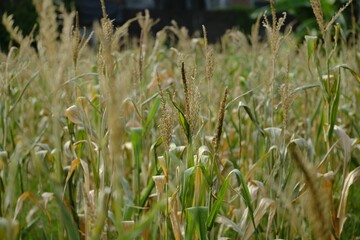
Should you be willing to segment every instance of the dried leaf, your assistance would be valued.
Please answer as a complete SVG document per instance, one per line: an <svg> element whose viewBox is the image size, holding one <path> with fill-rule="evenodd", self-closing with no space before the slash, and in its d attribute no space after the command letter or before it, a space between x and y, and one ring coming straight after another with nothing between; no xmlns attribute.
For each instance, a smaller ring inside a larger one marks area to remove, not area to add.
<svg viewBox="0 0 360 240"><path fill-rule="evenodd" d="M29 198L33 201L36 205L41 207L41 205L40 203L31 192L27 191L28 192L25 192L18 198L13 219L13 221L15 221L22 207L24 201Z"/></svg>
<svg viewBox="0 0 360 240"><path fill-rule="evenodd" d="M348 163L350 160L351 155L352 143L350 137L346 134L345 130L338 126L335 126L334 129L335 134L339 140L341 146L344 152L344 168L346 168Z"/></svg>
<svg viewBox="0 0 360 240"><path fill-rule="evenodd" d="M327 214L328 212L327 218L328 216L328 221L332 221L334 226L335 232L338 232L338 223L336 217L336 210L334 204L334 193L333 189L334 184L335 174L332 170L324 174L318 173L317 176L321 181L321 185L323 198L324 207L325 205L328 209Z"/></svg>
<svg viewBox="0 0 360 240"><path fill-rule="evenodd" d="M45 209L46 209L48 202L52 200L52 198L53 200L55 196L54 193L50 192L45 192L41 194L42 197L44 201L44 205Z"/></svg>
<svg viewBox="0 0 360 240"><path fill-rule="evenodd" d="M230 176L234 173L237 178L239 184L242 186L241 191L241 195L243 198L249 212L252 223L255 227L255 230L257 234L257 230L255 225L255 221L253 213L253 209L251 205L251 198L249 190L247 185L240 171L236 169L234 169L227 175L222 185L218 194L217 199L215 202L207 220L207 227L209 231L213 226L214 222L222 204L222 202L225 196L226 191L228 187L230 179Z"/></svg>
<svg viewBox="0 0 360 240"><path fill-rule="evenodd" d="M124 231L126 232L130 232L133 227L134 227L135 223L133 220L129 220L131 221L122 221Z"/></svg>
<svg viewBox="0 0 360 240"><path fill-rule="evenodd" d="M157 192L160 196L164 193L164 187L166 183L166 177L163 175L156 175L158 176L153 176L152 178L155 183L156 188Z"/></svg>
<svg viewBox="0 0 360 240"><path fill-rule="evenodd" d="M73 123L76 124L81 124L83 123L80 112L79 108L75 105L73 105L71 106L65 110L65 114L68 119Z"/></svg>
<svg viewBox="0 0 360 240"><path fill-rule="evenodd" d="M346 215L345 217L346 211L346 204L348 196L350 186L356 181L360 179L360 167L357 167L357 168L350 172L347 176L344 183L344 187L343 187L338 210L337 217L339 221L339 231L338 236L340 235L343 229L344 224L346 220Z"/></svg>
<svg viewBox="0 0 360 240"><path fill-rule="evenodd" d="M267 228L267 239L270 233L270 227L272 223L272 221L276 211L276 208L275 201L271 199L267 198L262 198L258 206L255 210L254 214L255 226L258 226L262 217L263 217L268 209L269 209L269 216ZM253 224L250 224L245 233L243 237L243 239L249 239L254 232L254 228Z"/></svg>
<svg viewBox="0 0 360 240"><path fill-rule="evenodd" d="M175 240L181 240L182 238L180 227L181 225L180 220L178 214L178 203L177 192L175 192L170 199L170 218L172 226L174 233Z"/></svg>
<svg viewBox="0 0 360 240"><path fill-rule="evenodd" d="M251 180L248 184L248 186L252 202L253 202L258 198L259 192L263 191L264 193L264 187L262 182L255 180Z"/></svg>
<svg viewBox="0 0 360 240"><path fill-rule="evenodd" d="M222 224L226 226L231 228L238 233L241 233L242 231L240 227L234 222L230 219L224 216L220 215L217 216L215 221L220 224Z"/></svg>
<svg viewBox="0 0 360 240"><path fill-rule="evenodd" d="M73 173L80 164L80 159L78 158L76 159L71 162L70 169L68 172L65 183L63 194L65 194L67 185L69 180L73 174Z"/></svg>

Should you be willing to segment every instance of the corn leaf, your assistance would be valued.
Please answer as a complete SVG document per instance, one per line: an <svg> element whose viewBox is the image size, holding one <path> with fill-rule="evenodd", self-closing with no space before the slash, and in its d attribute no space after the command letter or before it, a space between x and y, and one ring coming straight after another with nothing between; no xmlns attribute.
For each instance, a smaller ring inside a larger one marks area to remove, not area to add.
<svg viewBox="0 0 360 240"><path fill-rule="evenodd" d="M236 175L238 182L241 186L241 194L243 198L245 203L249 210L251 219L256 233L257 234L253 212L251 205L251 198L249 190L247 185L244 180L240 171L236 169L234 169L228 174L223 183L218 194L217 199L215 202L207 220L207 226L208 230L211 230L215 221L217 215L222 205L222 202L225 196L225 194L229 184L230 178L233 173Z"/></svg>
<svg viewBox="0 0 360 240"><path fill-rule="evenodd" d="M317 42L318 39L317 36L314 36L306 35L305 38L307 48L307 52L308 60L307 58L308 63L308 67L310 71L310 60L313 55L315 50L316 50Z"/></svg>
<svg viewBox="0 0 360 240"><path fill-rule="evenodd" d="M267 239L270 232L270 227L272 223L273 218L275 215L276 209L276 205L274 200L267 198L262 198L259 204L255 210L254 214L255 226L259 226L258 225L268 209L269 211L269 216L267 228ZM249 225L242 239L246 240L250 238L254 232L254 225Z"/></svg>
<svg viewBox="0 0 360 240"><path fill-rule="evenodd" d="M339 73L339 77L334 79L336 83L336 85L333 102L332 101L330 112L330 126L328 132L328 139L331 139L333 134L334 128L336 121L338 109L340 101L341 87L341 76ZM333 93L330 94L333 95Z"/></svg>
<svg viewBox="0 0 360 240"><path fill-rule="evenodd" d="M206 226L206 220L208 216L208 207L204 207L200 206L202 207L195 207L187 208L186 211L186 224L185 235L185 239L188 240L196 239L195 234L195 230L197 233L198 238L202 240L206 240L207 227Z"/></svg>
<svg viewBox="0 0 360 240"><path fill-rule="evenodd" d="M238 112L242 106L242 108L244 108L251 120L257 129L261 134L264 138L265 137L265 133L263 129L258 122L248 105L247 105L241 101L240 101L238 105Z"/></svg>
<svg viewBox="0 0 360 240"><path fill-rule="evenodd" d="M151 108L150 109L145 122L145 126L144 126L142 135L144 136L148 130L149 128L149 126L154 117L158 110L160 105L160 98L156 98Z"/></svg>
<svg viewBox="0 0 360 240"><path fill-rule="evenodd" d="M9 114L14 110L16 106L24 95L25 91L26 91L30 84L36 77L39 73L39 71L38 71L36 72L35 72L27 82L24 87L19 96L16 100L14 104L11 107L8 114Z"/></svg>
<svg viewBox="0 0 360 240"><path fill-rule="evenodd" d="M247 172L245 176L245 180L249 181L253 176L256 172L257 168L261 165L259 164L263 164L264 161L270 157L274 150L276 152L278 149L278 147L273 145L269 149L260 159L253 164Z"/></svg>
<svg viewBox="0 0 360 240"><path fill-rule="evenodd" d="M224 216L220 215L218 215L215 220L217 223L225 225L226 227L230 227L231 228L238 233L241 233L242 231L240 227L235 222L228 218Z"/></svg>
<svg viewBox="0 0 360 240"><path fill-rule="evenodd" d="M73 105L69 107L65 110L65 115L72 123L80 125L84 122L83 121L81 115L80 110L76 105Z"/></svg>
<svg viewBox="0 0 360 240"><path fill-rule="evenodd" d="M195 169L195 167L194 166L185 170L183 174L183 183L180 194L180 198L183 206L187 207L188 206L191 204L192 200L191 196L193 195L194 189L194 185L191 180Z"/></svg>
<svg viewBox="0 0 360 240"><path fill-rule="evenodd" d="M343 229L344 224L346 220L345 211L346 213L346 204L349 192L349 189L354 182L359 180L360 178L360 167L357 167L357 168L350 172L347 176L345 180L344 186L342 190L341 198L340 199L340 203L338 209L337 217L339 221L339 235L340 235Z"/></svg>
<svg viewBox="0 0 360 240"><path fill-rule="evenodd" d="M238 99L247 95L251 93L255 90L259 88L261 86L258 86L254 88L236 97L230 101L229 101L227 105L226 103L225 110L226 110L234 104Z"/></svg>
<svg viewBox="0 0 360 240"><path fill-rule="evenodd" d="M197 165L196 167L200 168L203 176L204 176L204 177L206 181L209 186L212 184L212 180L210 176L206 170L205 166L203 165Z"/></svg>
<svg viewBox="0 0 360 240"><path fill-rule="evenodd" d="M22 208L23 204L28 198L32 200L33 202L39 206L40 206L40 204L32 193L27 191L28 192L25 192L18 198L17 203L15 210L15 215L14 213L13 221L15 221L19 213Z"/></svg>
<svg viewBox="0 0 360 240"><path fill-rule="evenodd" d="M174 233L175 240L181 240L182 238L180 226L181 226L181 222L179 217L178 214L178 199L177 195L178 191L177 191L171 196L170 201L170 219Z"/></svg>
<svg viewBox="0 0 360 240"><path fill-rule="evenodd" d="M334 127L335 135L336 135L343 150L344 156L343 176L345 178L346 175L347 177L347 172L346 172L351 156L352 145L350 137L346 134L345 130L338 126L336 126Z"/></svg>
<svg viewBox="0 0 360 240"><path fill-rule="evenodd" d="M141 128L133 128L129 131L131 131L130 136L131 134L131 142L132 142L135 165L135 172L134 177L135 185L136 189L134 189L135 195L135 202L138 206L140 203L140 194L141 190L140 185L140 178L142 163L142 135L143 129Z"/></svg>
<svg viewBox="0 0 360 240"><path fill-rule="evenodd" d="M296 94L298 92L314 88L316 88L320 87L320 84L316 83L312 84L306 84L296 88L291 92L291 95Z"/></svg>
<svg viewBox="0 0 360 240"><path fill-rule="evenodd" d="M351 68L346 64L341 64L336 66L332 69L343 68L349 71L350 71L350 72L358 83L360 83L360 75Z"/></svg>
<svg viewBox="0 0 360 240"><path fill-rule="evenodd" d="M61 196L58 192L55 192L55 196L56 200L57 203L60 208L61 218L62 216L62 221L65 225L67 232L69 236L69 239L76 240L80 240L79 233L76 227L75 228L76 225L72 217L70 212L66 206L65 206Z"/></svg>
<svg viewBox="0 0 360 240"><path fill-rule="evenodd" d="M178 110L180 123L184 131L186 136L189 143L191 143L191 135L190 126L186 118L184 113L177 104L173 101L172 102L173 104L176 109Z"/></svg>
<svg viewBox="0 0 360 240"><path fill-rule="evenodd" d="M19 232L20 228L19 226L20 226L18 221L14 221L10 219L8 219L4 217L0 217L0 239L18 239Z"/></svg>
<svg viewBox="0 0 360 240"><path fill-rule="evenodd" d="M154 218L158 217L159 212L163 210L166 205L165 205L164 201L160 201L155 204L155 205L147 214L142 216L137 223L136 223L128 234L123 234L120 239L136 239L153 223Z"/></svg>
<svg viewBox="0 0 360 240"><path fill-rule="evenodd" d="M62 194L65 194L67 185L68 185L68 182L76 169L80 164L80 159L78 158L76 159L71 162L70 169L68 172L65 182L64 191L63 191L64 193Z"/></svg>

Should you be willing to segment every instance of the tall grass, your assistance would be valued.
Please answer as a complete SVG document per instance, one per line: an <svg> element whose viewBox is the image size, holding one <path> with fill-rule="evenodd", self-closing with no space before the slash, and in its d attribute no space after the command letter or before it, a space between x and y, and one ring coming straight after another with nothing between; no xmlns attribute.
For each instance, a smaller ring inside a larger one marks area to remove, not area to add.
<svg viewBox="0 0 360 240"><path fill-rule="evenodd" d="M14 25L12 15L4 15L2 21L15 43L7 53L0 53L0 112L0 239L276 239L352 239L360 236L359 187L355 184L360 175L360 130L359 123L360 79L359 48L335 20L350 2L329 20L322 18L320 1L310 1L320 28L320 35L308 35L300 45L289 30L282 33L286 17L277 18L275 1L271 1L271 22L265 14L263 19L268 41L260 41L258 35L262 19L258 18L249 37L237 30L229 30L218 44L209 44L205 26L201 38L191 38L185 29L174 23L152 36L151 29L155 22L146 10L119 27L114 26L104 7L102 21L94 26L95 46L90 47L86 36L81 36L76 13L67 13L62 6L55 7L50 0L33 1L39 13L38 35L24 36ZM127 35L130 24L139 24L142 30L138 39ZM55 19L58 13L62 16L61 26Z"/></svg>

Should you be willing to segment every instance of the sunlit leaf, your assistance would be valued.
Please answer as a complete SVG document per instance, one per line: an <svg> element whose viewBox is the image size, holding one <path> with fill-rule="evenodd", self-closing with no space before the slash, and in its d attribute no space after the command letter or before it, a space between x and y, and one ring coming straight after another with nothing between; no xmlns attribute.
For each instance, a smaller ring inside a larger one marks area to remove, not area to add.
<svg viewBox="0 0 360 240"><path fill-rule="evenodd" d="M161 197L164 192L164 187L166 183L166 179L164 175L156 175L158 176L153 176L152 178L155 183L156 188L157 192L159 195L159 197L160 195Z"/></svg>
<svg viewBox="0 0 360 240"><path fill-rule="evenodd" d="M83 123L81 115L80 110L76 105L73 105L71 106L65 110L65 115L72 123L77 124L81 124Z"/></svg>

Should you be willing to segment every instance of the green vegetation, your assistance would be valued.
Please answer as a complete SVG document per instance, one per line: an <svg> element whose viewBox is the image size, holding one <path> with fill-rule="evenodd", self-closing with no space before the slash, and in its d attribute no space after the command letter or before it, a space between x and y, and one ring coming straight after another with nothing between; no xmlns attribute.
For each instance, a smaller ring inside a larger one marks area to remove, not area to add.
<svg viewBox="0 0 360 240"><path fill-rule="evenodd" d="M270 1L271 17L259 16L249 37L237 30L229 30L218 44L211 45L207 41L205 26L201 38L191 38L185 29L174 23L151 37L150 30L155 22L146 11L118 28L114 28L110 19L104 17L100 24L94 25L95 46L89 47L89 39L81 35L75 14L53 5L51 0L36 0L35 5L39 18L38 35L24 35L14 26L12 16L4 15L1 21L17 45L0 54L0 239L279 239L355 239L360 236L360 214L358 181L360 176L360 74L360 51L356 34L346 35L336 20L342 9L331 19L325 18L319 1L313 0L311 4L320 30L318 35L307 35L300 45L290 29L282 33L286 16L277 17L274 1ZM129 38L127 30L131 24L139 24L142 30L139 39ZM266 30L267 42L259 40L261 21ZM62 13L61 29L57 24L56 13Z"/></svg>

